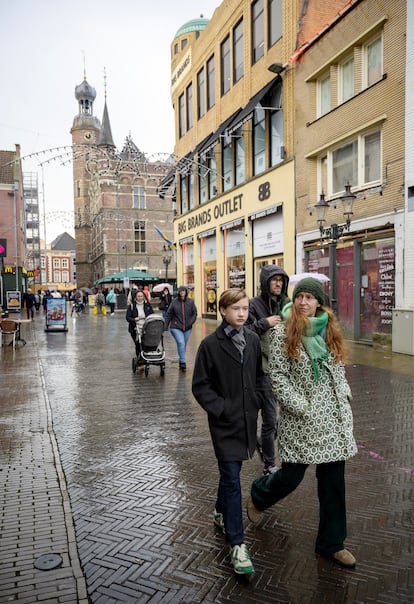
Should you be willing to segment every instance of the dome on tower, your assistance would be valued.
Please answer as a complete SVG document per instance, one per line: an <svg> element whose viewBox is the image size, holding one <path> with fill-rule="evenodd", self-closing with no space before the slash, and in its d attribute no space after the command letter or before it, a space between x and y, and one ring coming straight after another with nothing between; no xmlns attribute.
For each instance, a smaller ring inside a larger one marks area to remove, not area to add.
<svg viewBox="0 0 414 604"><path fill-rule="evenodd" d="M175 34L174 39L186 33L198 31L203 31L208 23L210 19L205 19L201 14L200 18L191 20L182 25Z"/></svg>
<svg viewBox="0 0 414 604"><path fill-rule="evenodd" d="M92 102L96 99L96 90L89 84L85 78L81 84L75 87L75 96L78 101L84 99L88 100Z"/></svg>

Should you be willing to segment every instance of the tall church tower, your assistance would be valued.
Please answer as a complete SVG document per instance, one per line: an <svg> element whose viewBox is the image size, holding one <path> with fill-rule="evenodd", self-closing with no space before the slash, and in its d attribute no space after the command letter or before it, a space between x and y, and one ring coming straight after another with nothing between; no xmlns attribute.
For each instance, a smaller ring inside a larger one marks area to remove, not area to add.
<svg viewBox="0 0 414 604"><path fill-rule="evenodd" d="M92 281L92 267L90 261L91 237L91 212L89 196L89 190L91 182L91 175L86 168L88 159L91 155L95 155L94 150L99 140L101 129L100 120L93 115L93 103L96 97L96 90L87 82L85 73L83 82L75 88L75 96L79 105L78 115L74 117L73 124L71 129L73 153L73 176L75 221L76 257L76 279L78 287L89 286Z"/></svg>

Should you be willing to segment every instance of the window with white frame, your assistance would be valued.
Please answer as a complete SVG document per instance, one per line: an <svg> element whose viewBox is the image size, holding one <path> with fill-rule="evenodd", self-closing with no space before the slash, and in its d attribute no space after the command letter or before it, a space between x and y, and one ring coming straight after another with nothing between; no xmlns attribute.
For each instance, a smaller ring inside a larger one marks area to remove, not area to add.
<svg viewBox="0 0 414 604"><path fill-rule="evenodd" d="M134 249L135 253L146 253L146 232L145 221L134 221Z"/></svg>
<svg viewBox="0 0 414 604"><path fill-rule="evenodd" d="M133 189L133 208L136 209L145 209L145 190L143 186L134 186Z"/></svg>
<svg viewBox="0 0 414 604"><path fill-rule="evenodd" d="M67 269L68 267L68 260L67 258L63 258L62 261L62 269Z"/></svg>
<svg viewBox="0 0 414 604"><path fill-rule="evenodd" d="M56 270L54 270L53 273L53 279L55 283L59 283L60 281L60 271Z"/></svg>
<svg viewBox="0 0 414 604"><path fill-rule="evenodd" d="M318 116L321 116L327 113L331 110L331 81L330 74L331 73L327 72L317 80L317 86L317 106Z"/></svg>
<svg viewBox="0 0 414 604"><path fill-rule="evenodd" d="M53 261L53 268L60 268L60 259L58 258L54 258Z"/></svg>
<svg viewBox="0 0 414 604"><path fill-rule="evenodd" d="M188 196L189 210L192 210L194 207L194 175L192 172L188 177Z"/></svg>
<svg viewBox="0 0 414 604"><path fill-rule="evenodd" d="M339 88L338 93L338 102L344 102L350 98L354 95L354 59L352 55L339 65L338 76L339 76L338 81Z"/></svg>
<svg viewBox="0 0 414 604"><path fill-rule="evenodd" d="M363 49L364 65L364 74L365 84L367 87L380 80L383 74L383 51L382 34L379 35L365 44Z"/></svg>
<svg viewBox="0 0 414 604"><path fill-rule="evenodd" d="M208 171L207 169L206 156L202 154L199 158L199 171L198 169L199 176L198 180L199 188L199 205L204 204L208 200L207 193Z"/></svg>
<svg viewBox="0 0 414 604"><path fill-rule="evenodd" d="M187 180L187 177L183 175L180 175L180 192L181 208L181 212L182 214L187 212L188 206Z"/></svg>
<svg viewBox="0 0 414 604"><path fill-rule="evenodd" d="M65 283L70 282L69 275L68 271L62 271L62 282Z"/></svg>
<svg viewBox="0 0 414 604"><path fill-rule="evenodd" d="M345 185L349 183L353 187L362 188L380 183L381 177L381 134L380 130L362 133L358 136L332 149L319 158L319 178L322 190L327 190L329 195L336 195L343 192Z"/></svg>

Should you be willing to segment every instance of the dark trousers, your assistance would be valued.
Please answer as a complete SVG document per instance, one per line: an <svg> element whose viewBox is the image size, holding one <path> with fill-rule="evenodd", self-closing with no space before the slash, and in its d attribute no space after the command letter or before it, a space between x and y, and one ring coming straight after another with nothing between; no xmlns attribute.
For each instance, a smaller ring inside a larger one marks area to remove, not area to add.
<svg viewBox="0 0 414 604"><path fill-rule="evenodd" d="M344 461L316 465L316 474L318 485L318 494L320 510L320 515L318 533L315 545L315 551L320 554L328 555L343 549L346 536L346 515L345 492L345 481L344 477L345 465ZM281 468L276 473L266 476L260 477L252 483L251 494L254 505L260 510L264 510L270 507L294 491L302 480L308 465L292 463L283 463Z"/></svg>
<svg viewBox="0 0 414 604"><path fill-rule="evenodd" d="M262 418L261 434L258 441L261 446L264 465L265 469L275 466L275 441L277 434L277 404L274 396L269 396L263 401L261 410Z"/></svg>
<svg viewBox="0 0 414 604"><path fill-rule="evenodd" d="M218 461L218 465L220 476L216 504L216 511L222 513L224 522L226 542L231 545L241 545L244 541L244 535L242 505L242 499L240 479L240 473L242 466L242 461L224 462Z"/></svg>

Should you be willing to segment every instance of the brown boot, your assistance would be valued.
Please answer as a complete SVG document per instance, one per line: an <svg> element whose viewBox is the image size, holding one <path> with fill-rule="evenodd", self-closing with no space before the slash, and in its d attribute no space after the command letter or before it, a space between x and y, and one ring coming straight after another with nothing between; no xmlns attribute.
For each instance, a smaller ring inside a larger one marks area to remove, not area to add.
<svg viewBox="0 0 414 604"><path fill-rule="evenodd" d="M338 551L333 553L328 557L336 563L344 567L349 568L354 568L356 565L356 560L352 553L345 549Z"/></svg>
<svg viewBox="0 0 414 604"><path fill-rule="evenodd" d="M249 497L246 508L248 519L254 524L258 524L262 518L263 516L263 512L257 509L254 504L252 498L253 497Z"/></svg>

